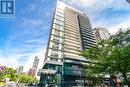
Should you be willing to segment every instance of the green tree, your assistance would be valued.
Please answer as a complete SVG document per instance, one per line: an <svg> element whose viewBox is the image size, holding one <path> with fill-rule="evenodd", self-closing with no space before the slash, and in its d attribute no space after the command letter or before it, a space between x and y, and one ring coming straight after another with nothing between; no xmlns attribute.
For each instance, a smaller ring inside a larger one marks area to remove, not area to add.
<svg viewBox="0 0 130 87"><path fill-rule="evenodd" d="M4 70L0 70L0 81L1 81L5 78L10 78L11 81L15 81L16 82L19 78L19 83L22 83L27 85L33 83L37 84L38 82L38 80L34 77L31 76L27 74L18 74L15 72L17 71L12 68L10 68L6 67Z"/></svg>
<svg viewBox="0 0 130 87"><path fill-rule="evenodd" d="M93 48L88 49L90 50L86 50L82 52L81 51L81 55L85 57L90 63L85 65L86 66L84 66L87 78L89 85L89 86L93 86L92 87L97 84L98 85L99 85L99 81L101 80L102 75L104 75L109 73L111 72L106 72L109 65L108 64L110 63L106 63L106 58L109 53L111 47L109 45L103 44L104 42L103 40L98 47L98 44L97 47Z"/></svg>
<svg viewBox="0 0 130 87"><path fill-rule="evenodd" d="M0 81L2 81L4 77L6 69L6 67L4 66L0 66Z"/></svg>
<svg viewBox="0 0 130 87"><path fill-rule="evenodd" d="M112 72L119 74L120 72L123 76L125 80L127 85L130 87L130 81L129 83L127 75L130 71L130 45L127 46L122 48L120 47L116 47L112 50L111 54L107 60L109 64L110 62L111 65L110 66L111 68L110 69L114 71Z"/></svg>
<svg viewBox="0 0 130 87"><path fill-rule="evenodd" d="M38 80L36 78L26 74L21 74L17 77L19 78L19 83L22 83L28 85L33 83L37 84L38 82Z"/></svg>
<svg viewBox="0 0 130 87"><path fill-rule="evenodd" d="M95 75L92 77L100 77L101 75L110 74L108 75L117 74L122 74L127 85L130 87L130 83L128 79L128 74L130 71L130 45L124 45L123 42L123 40L124 42L126 35L127 37L130 32L130 31L125 31L127 32L121 32L115 36L113 36L110 40L106 41L102 41L99 43L98 44L95 48L91 48L88 50L84 50L86 51L81 52L81 55L85 57L89 62L90 60L90 63L86 65L85 64L86 69L88 76L91 75L89 76Z"/></svg>
<svg viewBox="0 0 130 87"><path fill-rule="evenodd" d="M10 78L11 81L16 81L17 77L16 72L17 71L12 69L14 68L10 68L6 67L2 70L1 69L0 76L0 80L3 80L5 78Z"/></svg>
<svg viewBox="0 0 130 87"><path fill-rule="evenodd" d="M17 79L16 70L15 70L12 68L6 68L5 75L4 73L4 78L10 78L11 81L16 81Z"/></svg>

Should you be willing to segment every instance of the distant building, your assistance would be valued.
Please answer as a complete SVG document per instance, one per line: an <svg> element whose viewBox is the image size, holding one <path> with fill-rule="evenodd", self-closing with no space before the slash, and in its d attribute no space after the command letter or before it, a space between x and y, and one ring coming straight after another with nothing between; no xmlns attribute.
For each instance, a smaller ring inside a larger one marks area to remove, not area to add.
<svg viewBox="0 0 130 87"><path fill-rule="evenodd" d="M17 73L19 74L23 72L24 67L22 66L18 66L16 69Z"/></svg>
<svg viewBox="0 0 130 87"><path fill-rule="evenodd" d="M28 75L29 74L31 76L35 76L36 74L36 70L32 68L30 68L29 71Z"/></svg>
<svg viewBox="0 0 130 87"><path fill-rule="evenodd" d="M93 29L95 36L95 37L97 41L98 42L102 40L106 40L110 38L111 35L108 31L108 30L102 27L96 27Z"/></svg>
<svg viewBox="0 0 130 87"><path fill-rule="evenodd" d="M37 75L36 74L39 62L39 59L36 55L35 57L32 68L30 68L29 73L29 75L33 76Z"/></svg>
<svg viewBox="0 0 130 87"><path fill-rule="evenodd" d="M36 55L35 57L32 68L36 69L37 70L39 62L39 59Z"/></svg>

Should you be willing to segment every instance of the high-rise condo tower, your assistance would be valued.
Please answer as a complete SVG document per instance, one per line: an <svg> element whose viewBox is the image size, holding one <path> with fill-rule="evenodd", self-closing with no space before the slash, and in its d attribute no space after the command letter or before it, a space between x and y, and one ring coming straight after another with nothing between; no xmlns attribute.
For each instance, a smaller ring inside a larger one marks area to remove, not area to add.
<svg viewBox="0 0 130 87"><path fill-rule="evenodd" d="M44 69L39 70L40 76L40 87L47 87L53 85L57 85L57 87L63 87L84 86L85 81L84 78L85 75L83 71L83 64L87 62L87 60L83 57L79 56L81 50L82 51L91 47L95 46L96 42L92 29L88 16L86 16L86 14L78 10L71 7L60 1L58 1L56 7L53 17L51 29L49 37L48 44L44 61L43 68Z"/></svg>

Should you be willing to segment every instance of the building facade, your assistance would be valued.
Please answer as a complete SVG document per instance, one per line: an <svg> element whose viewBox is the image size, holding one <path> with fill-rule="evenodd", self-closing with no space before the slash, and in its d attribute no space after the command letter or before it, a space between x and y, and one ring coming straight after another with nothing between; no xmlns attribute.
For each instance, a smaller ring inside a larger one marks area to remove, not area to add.
<svg viewBox="0 0 130 87"><path fill-rule="evenodd" d="M102 27L95 27L93 30L95 35L96 41L99 42L102 40L106 40L110 38L111 36L111 35L107 29Z"/></svg>
<svg viewBox="0 0 130 87"><path fill-rule="evenodd" d="M52 85L56 85L57 87L61 87L84 86L85 81L84 78L85 77L83 68L83 64L84 64L88 61L83 57L79 56L80 52L86 49L88 49L95 46L96 42L92 29L89 19L86 15L86 14L71 7L67 5L60 1L58 1L56 7L53 18L52 23L50 34L48 42L48 46L47 46L45 58L43 67L44 68L39 70L38 75L40 75L40 87L47 87Z"/></svg>
<svg viewBox="0 0 130 87"><path fill-rule="evenodd" d="M39 62L39 60L38 56L35 56L33 63L32 68L29 69L29 75L34 76L36 76L37 71Z"/></svg>
<svg viewBox="0 0 130 87"><path fill-rule="evenodd" d="M35 57L32 68L37 70L39 62L39 60L38 56L35 56Z"/></svg>
<svg viewBox="0 0 130 87"><path fill-rule="evenodd" d="M17 74L18 74L22 73L24 68L23 66L19 66L16 68Z"/></svg>

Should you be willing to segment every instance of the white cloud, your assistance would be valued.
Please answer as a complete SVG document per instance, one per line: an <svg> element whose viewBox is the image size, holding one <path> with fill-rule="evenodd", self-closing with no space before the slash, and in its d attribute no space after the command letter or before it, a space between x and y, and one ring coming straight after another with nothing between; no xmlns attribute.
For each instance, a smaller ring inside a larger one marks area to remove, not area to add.
<svg viewBox="0 0 130 87"><path fill-rule="evenodd" d="M39 56L40 54L40 65L41 63L44 59L44 52L43 52L45 47L47 46L43 45L47 43L48 42L44 39L46 39L44 35L45 32L42 32L46 29L42 26L43 22L44 21L38 20L28 19L24 19L24 22L21 24L19 24L13 28L17 28L18 30L13 31L11 34L11 36L9 36L5 44L6 48L0 52L1 53L0 56L0 60L1 58L0 64L3 65L15 68L19 66L19 65L23 65L25 69L24 70L24 71L28 71L29 69L32 65L34 57L37 55ZM19 29L20 27L22 29ZM42 58L41 56L42 53ZM43 50L42 48L43 46Z"/></svg>
<svg viewBox="0 0 130 87"><path fill-rule="evenodd" d="M42 25L43 24L43 20L39 19L34 19L24 18L23 21L24 22L20 25L24 27L25 26L31 27L32 26L34 28ZM31 26L28 26L29 25Z"/></svg>
<svg viewBox="0 0 130 87"><path fill-rule="evenodd" d="M0 65L11 67L16 69L18 66L23 65L24 67L24 71L27 72L28 72L28 71L32 66L35 56L38 56L39 60L39 62L38 69L42 68L44 58L46 47L47 46L43 46L43 49L42 47L36 50L38 51L31 53L23 53L19 52L22 50L17 49L16 51L16 48L14 52L10 52L12 53L5 56L2 54L2 51L0 51ZM21 56L27 56L27 58L25 58L26 59L22 62L24 63L20 63L19 59L24 58L24 57ZM12 50L14 50L13 48Z"/></svg>
<svg viewBox="0 0 130 87"><path fill-rule="evenodd" d="M43 49L39 49L36 53L31 54L27 60L27 61L24 66L24 68L25 66L24 71L28 71L29 69L30 67L31 69L35 56L38 56L39 60L38 70L40 68L42 68L42 66L44 58L46 47L46 45Z"/></svg>
<svg viewBox="0 0 130 87"><path fill-rule="evenodd" d="M44 60L45 50L47 42L47 40L48 36L47 36L51 25L50 25L52 13L53 8L49 6L45 6L44 2L48 3L48 1L44 0L39 1L37 0L30 3L26 3L26 0L25 1L25 6L18 8L21 10L17 10L17 14L15 20L13 20L12 26L9 33L10 36L7 36L7 38L4 45L3 49L0 52L0 65L4 65L15 68L19 66L19 65L23 65L25 69L24 70L24 71L28 71L30 67L31 67L35 56L38 55L40 60L39 64L39 68L42 68L43 60Z"/></svg>
<svg viewBox="0 0 130 87"><path fill-rule="evenodd" d="M121 28L126 28L130 27L130 20L125 20L127 21L123 21L118 24L109 28L111 29L110 30L109 29L110 33L114 34L115 33Z"/></svg>
<svg viewBox="0 0 130 87"><path fill-rule="evenodd" d="M17 55L4 56L2 53L2 52L1 50L0 57L0 65L12 67L16 68L18 65Z"/></svg>
<svg viewBox="0 0 130 87"><path fill-rule="evenodd" d="M121 1L117 0L71 0L67 2L70 3L70 4L80 8L80 9L84 9L88 10L86 9L90 10L91 8L91 12L96 12L94 11L99 12L107 8L112 8L117 10L118 9L125 9L129 10L126 8L129 8L129 4L125 1L127 0L119 0Z"/></svg>

